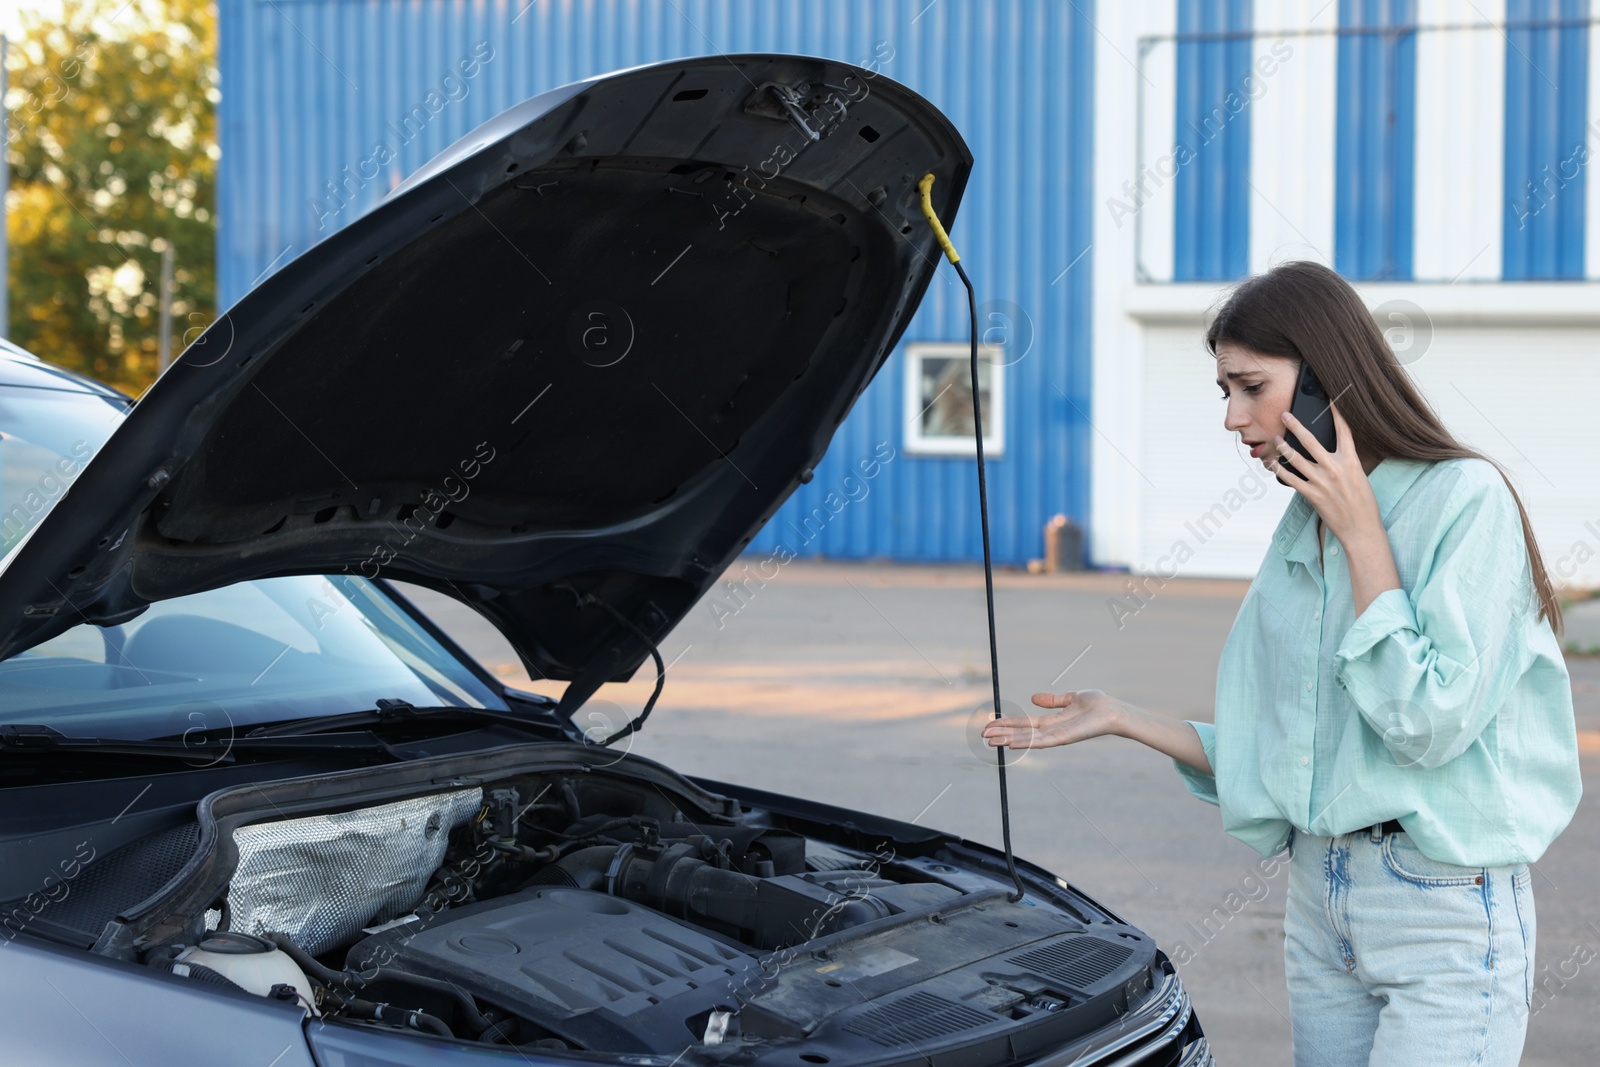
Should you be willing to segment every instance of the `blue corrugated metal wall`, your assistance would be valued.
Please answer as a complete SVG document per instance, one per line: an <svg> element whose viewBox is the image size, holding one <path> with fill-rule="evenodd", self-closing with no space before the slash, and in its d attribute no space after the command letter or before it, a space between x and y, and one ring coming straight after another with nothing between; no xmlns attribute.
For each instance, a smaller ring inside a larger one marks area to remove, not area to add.
<svg viewBox="0 0 1600 1067"><path fill-rule="evenodd" d="M1178 0L1178 34L1231 35L1215 39L1179 37L1176 60L1176 109L1177 141L1190 147L1195 157L1176 172L1175 184L1174 280L1227 280L1249 272L1250 114L1247 78L1251 75L1253 3L1249 0Z"/></svg>
<svg viewBox="0 0 1600 1067"><path fill-rule="evenodd" d="M1503 236L1502 276L1508 280L1577 279L1584 277L1585 200L1587 156L1587 113L1589 46L1589 0L1508 0L1505 63L1504 183L1506 208ZM1538 26L1543 21L1573 23L1561 26Z"/></svg>
<svg viewBox="0 0 1600 1067"><path fill-rule="evenodd" d="M1059 511L1088 526L1091 272L1085 252L1092 240L1093 3L1036 0L994 5L973 0L797 0L744 5L702 0L405 0L219 0L221 70L218 283L224 304L377 201L386 190L471 127L538 91L606 71L692 54L779 51L822 55L867 64L913 88L943 110L961 130L978 159L953 236L983 302L996 301L1012 330L1004 455L988 464L992 543L996 561L1018 563L1043 554L1042 525ZM914 456L904 453L901 392L905 342L967 340L965 294L948 268L942 268L897 352L841 427L825 460L752 544L751 552L771 552L780 541L797 554L941 561L982 557L973 460ZM817 507L827 519L808 542L794 532ZM868 482L857 464L877 459L881 466ZM879 441L895 451L886 465Z"/></svg>
<svg viewBox="0 0 1600 1067"><path fill-rule="evenodd" d="M1415 0L1341 0L1339 16L1342 29L1373 31L1347 33L1338 40L1335 190L1335 268L1347 278L1365 280L1409 280L1412 276L1413 192L1416 50L1416 25Z"/></svg>

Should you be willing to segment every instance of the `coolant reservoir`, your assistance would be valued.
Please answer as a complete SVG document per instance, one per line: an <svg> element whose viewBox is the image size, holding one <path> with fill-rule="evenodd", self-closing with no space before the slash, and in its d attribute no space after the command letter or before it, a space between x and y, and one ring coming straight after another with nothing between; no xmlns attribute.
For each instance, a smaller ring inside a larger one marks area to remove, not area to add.
<svg viewBox="0 0 1600 1067"><path fill-rule="evenodd" d="M188 977L190 965L206 967L248 991L263 996L270 995L273 986L281 984L291 986L302 996L303 1002L314 1016L320 1014L312 1003L312 987L305 974L289 956L265 939L247 933L218 931L210 934L197 945L187 948L175 958L172 969L175 974Z"/></svg>

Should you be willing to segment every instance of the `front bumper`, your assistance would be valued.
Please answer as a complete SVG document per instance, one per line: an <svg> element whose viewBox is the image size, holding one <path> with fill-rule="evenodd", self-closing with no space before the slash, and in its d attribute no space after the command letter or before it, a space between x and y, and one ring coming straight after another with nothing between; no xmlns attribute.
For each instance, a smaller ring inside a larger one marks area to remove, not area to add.
<svg viewBox="0 0 1600 1067"><path fill-rule="evenodd" d="M1148 998L1114 1024L1084 1039L1032 1061L1027 1067L1217 1067L1186 992L1170 963L1164 961L1166 976Z"/></svg>

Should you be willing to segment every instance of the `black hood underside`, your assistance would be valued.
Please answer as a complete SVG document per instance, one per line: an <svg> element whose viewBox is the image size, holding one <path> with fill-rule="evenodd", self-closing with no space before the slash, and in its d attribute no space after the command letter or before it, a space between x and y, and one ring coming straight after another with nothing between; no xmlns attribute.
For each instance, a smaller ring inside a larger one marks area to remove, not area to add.
<svg viewBox="0 0 1600 1067"><path fill-rule="evenodd" d="M8 655L83 621L119 622L152 602L255 578L297 573L349 573L414 581L465 601L498 624L533 675L574 681L563 703L574 707L605 681L630 678L648 650L631 628L585 596L596 597L659 642L820 460L835 430L895 344L928 284L938 255L918 209L915 180L933 171L935 208L950 221L972 162L955 129L925 101L883 77L830 61L782 56L731 56L646 67L551 92L508 111L442 155L369 214L284 266L217 321L153 387L0 576L0 655Z"/></svg>

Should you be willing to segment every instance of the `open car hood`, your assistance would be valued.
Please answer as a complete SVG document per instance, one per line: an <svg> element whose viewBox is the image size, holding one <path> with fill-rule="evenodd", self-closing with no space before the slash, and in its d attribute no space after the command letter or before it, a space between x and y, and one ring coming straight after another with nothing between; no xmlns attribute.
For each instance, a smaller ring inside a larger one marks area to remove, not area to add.
<svg viewBox="0 0 1600 1067"><path fill-rule="evenodd" d="M921 215L915 181L932 171L934 208L950 224L973 161L957 131L929 102L886 78L837 61L780 55L706 57L642 67L556 89L506 111L435 158L371 212L282 267L211 325L160 378L0 573L0 658L82 623L125 621L153 601L286 573L356 573L420 583L471 604L505 633L533 675L571 681L561 703L569 712L605 681L628 679L649 652L635 628L657 642L679 621L823 456L834 432L900 337L933 275L939 252Z"/></svg>

